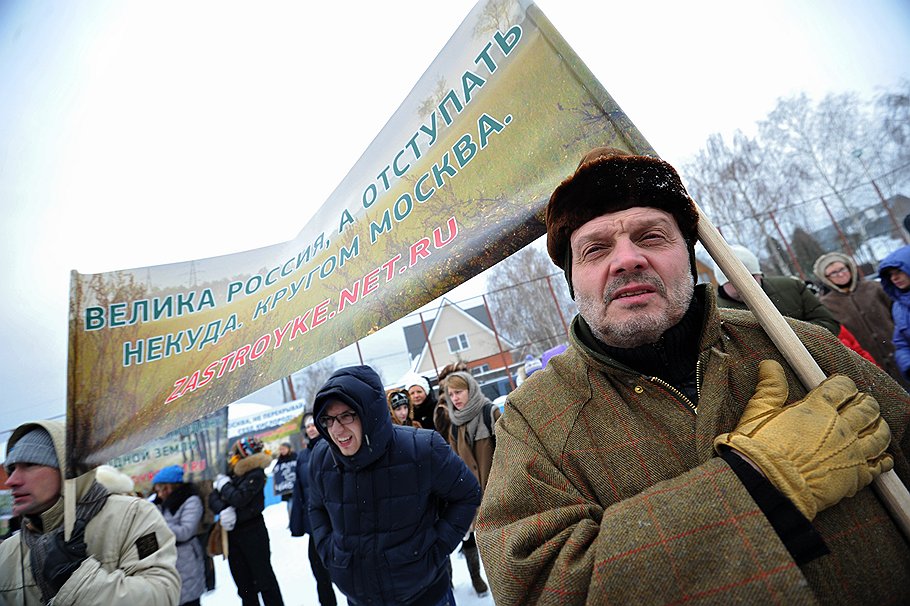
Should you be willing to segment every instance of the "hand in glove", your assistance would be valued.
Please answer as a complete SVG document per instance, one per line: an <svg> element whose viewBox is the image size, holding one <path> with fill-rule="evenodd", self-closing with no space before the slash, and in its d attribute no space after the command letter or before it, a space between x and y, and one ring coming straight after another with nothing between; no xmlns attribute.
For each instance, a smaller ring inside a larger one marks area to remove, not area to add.
<svg viewBox="0 0 910 606"><path fill-rule="evenodd" d="M69 541L65 541L63 531L56 533L54 539L49 545L42 571L44 579L53 587L55 595L87 557L87 546L84 539L86 522L77 518Z"/></svg>
<svg viewBox="0 0 910 606"><path fill-rule="evenodd" d="M858 492L880 474L893 468L893 459L884 452L890 442L890 429L879 413L879 405L872 396L858 392L853 381L846 376L836 375L827 379L796 403L785 405L788 394L787 380L780 363L765 359L759 366L759 382L735 430L715 438L714 447L728 446L748 457L781 492L811 521L817 513Z"/></svg>
<svg viewBox="0 0 910 606"><path fill-rule="evenodd" d="M222 526L225 530L230 531L234 529L237 519L235 507L230 506L221 511L219 515L219 519Z"/></svg>
<svg viewBox="0 0 910 606"><path fill-rule="evenodd" d="M223 474L218 474L213 484L213 488L218 491L220 491L224 485L230 481L229 477Z"/></svg>

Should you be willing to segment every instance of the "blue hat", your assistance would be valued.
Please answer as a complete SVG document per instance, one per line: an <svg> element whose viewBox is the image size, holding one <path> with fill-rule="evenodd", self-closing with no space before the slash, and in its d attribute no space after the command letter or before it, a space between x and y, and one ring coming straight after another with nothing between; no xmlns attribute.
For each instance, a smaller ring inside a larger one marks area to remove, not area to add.
<svg viewBox="0 0 910 606"><path fill-rule="evenodd" d="M152 479L152 484L183 483L183 468L178 465L171 465L160 470Z"/></svg>

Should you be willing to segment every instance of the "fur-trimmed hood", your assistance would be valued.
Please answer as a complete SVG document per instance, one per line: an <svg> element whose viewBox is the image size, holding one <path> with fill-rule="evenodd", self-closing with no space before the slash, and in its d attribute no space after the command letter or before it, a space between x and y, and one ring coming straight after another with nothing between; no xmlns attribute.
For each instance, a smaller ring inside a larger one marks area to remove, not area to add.
<svg viewBox="0 0 910 606"><path fill-rule="evenodd" d="M839 252L831 252L821 256L814 262L813 271L820 282L833 291L844 293L851 293L857 288L858 280L858 275L856 263L850 256ZM851 275L851 279L847 286L839 286L833 283L825 274L826 269L830 264L838 261L842 262L849 270Z"/></svg>
<svg viewBox="0 0 910 606"><path fill-rule="evenodd" d="M101 465L96 470L96 480L110 492L116 494L131 495L134 491L134 481L128 476L110 465Z"/></svg>
<svg viewBox="0 0 910 606"><path fill-rule="evenodd" d="M252 470L257 468L266 469L271 463L272 458L270 454L266 452L259 452L239 460L234 466L232 471L235 476L240 477Z"/></svg>

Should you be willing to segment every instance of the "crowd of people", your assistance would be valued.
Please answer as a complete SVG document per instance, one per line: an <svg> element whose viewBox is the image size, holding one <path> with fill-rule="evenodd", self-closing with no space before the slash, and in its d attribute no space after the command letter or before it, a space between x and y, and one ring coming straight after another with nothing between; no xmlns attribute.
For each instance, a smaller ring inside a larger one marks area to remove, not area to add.
<svg viewBox="0 0 910 606"><path fill-rule="evenodd" d="M818 296L800 279L764 275L754 251L735 246L735 253L830 378L807 388L721 272L716 285L699 284L694 252L699 215L673 167L659 159L607 147L593 149L552 193L546 211L547 251L563 271L579 312L570 325L568 349L531 374L509 396L503 413L489 401L464 362L440 370L436 390L425 376L414 375L389 390L371 366L341 367L321 386L301 423L301 449L282 443L274 470L274 492L286 501L291 536L308 536L307 553L321 606L335 606L335 586L354 604L453 605L451 554L461 549L476 594L491 592L497 604L681 603L910 603L910 548L882 501L867 487L892 468L904 482L909 481L910 409L910 245L881 261L878 282L862 279L851 256L836 252L821 256L813 267L823 291ZM282 592L271 566L269 536L262 516L266 473L273 459L259 439L248 435L232 444L228 475L218 476L204 500L177 465L157 471L152 501L124 496L88 474L77 479L74 525L64 533L64 426L45 421L18 427L8 444L5 463L22 531L0 545L0 602L16 604L197 604L207 585L200 527L208 510L224 530L230 570L243 604L283 604Z"/></svg>

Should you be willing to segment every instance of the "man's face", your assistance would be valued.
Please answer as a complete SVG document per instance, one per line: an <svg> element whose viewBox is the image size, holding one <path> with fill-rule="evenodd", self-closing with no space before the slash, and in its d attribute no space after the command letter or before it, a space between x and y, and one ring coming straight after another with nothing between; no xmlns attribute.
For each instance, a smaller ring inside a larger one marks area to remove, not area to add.
<svg viewBox="0 0 910 606"><path fill-rule="evenodd" d="M336 419L329 419L330 426L327 426L327 430L334 443L338 446L344 456L352 456L358 451L361 445L363 432L361 420L350 406L340 401L331 401L322 413L323 416L334 417ZM350 418L350 422L346 424L341 422ZM355 414L352 418L347 413ZM341 420L337 419L340 415Z"/></svg>
<svg viewBox="0 0 910 606"><path fill-rule="evenodd" d="M427 394L425 390L421 386L415 385L410 387L408 391L412 402L414 406L419 406L426 400Z"/></svg>
<svg viewBox="0 0 910 606"><path fill-rule="evenodd" d="M846 286L850 283L852 276L848 267L843 263L839 261L834 261L825 268L825 276L833 283L838 286Z"/></svg>
<svg viewBox="0 0 910 606"><path fill-rule="evenodd" d="M51 507L59 499L61 488L61 477L59 469L48 466L21 462L16 464L6 483L12 491L13 500L12 515L36 515L42 513Z"/></svg>
<svg viewBox="0 0 910 606"><path fill-rule="evenodd" d="M570 239L572 255L572 279L579 311L598 339L610 346L628 348L654 342L668 329L680 321L688 307L694 291L686 243L672 215L664 211L648 207L637 207L600 216L589 221L574 231Z"/></svg>

